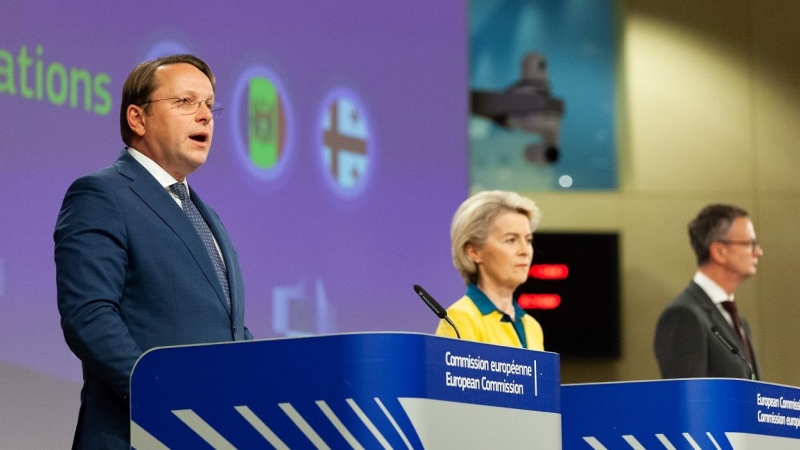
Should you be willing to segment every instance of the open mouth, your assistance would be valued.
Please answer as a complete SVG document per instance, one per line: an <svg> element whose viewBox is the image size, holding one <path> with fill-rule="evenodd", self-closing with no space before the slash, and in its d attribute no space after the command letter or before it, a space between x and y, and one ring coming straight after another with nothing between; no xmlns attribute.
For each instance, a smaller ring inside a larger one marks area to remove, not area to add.
<svg viewBox="0 0 800 450"><path fill-rule="evenodd" d="M204 143L208 141L208 134L204 133L198 133L196 134L190 135L189 138L196 142L203 143Z"/></svg>

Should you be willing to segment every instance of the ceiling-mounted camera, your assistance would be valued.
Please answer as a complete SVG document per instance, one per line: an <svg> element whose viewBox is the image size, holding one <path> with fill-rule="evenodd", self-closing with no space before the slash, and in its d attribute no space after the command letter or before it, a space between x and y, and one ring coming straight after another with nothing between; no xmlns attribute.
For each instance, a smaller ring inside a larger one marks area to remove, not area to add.
<svg viewBox="0 0 800 450"><path fill-rule="evenodd" d="M558 161L560 154L559 137L561 120L565 110L564 101L551 96L547 72L547 63L545 57L536 53L528 53L523 59L521 67L521 79L502 92L471 90L471 112L488 118L504 128L522 130L528 133L540 136L539 142L527 145L525 149L525 159L533 164L554 163Z"/></svg>

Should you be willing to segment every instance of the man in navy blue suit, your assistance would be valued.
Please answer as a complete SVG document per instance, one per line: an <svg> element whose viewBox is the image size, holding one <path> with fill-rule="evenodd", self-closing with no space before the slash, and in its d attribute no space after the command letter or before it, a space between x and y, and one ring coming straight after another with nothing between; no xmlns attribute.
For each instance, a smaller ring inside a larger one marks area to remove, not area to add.
<svg viewBox="0 0 800 450"><path fill-rule="evenodd" d="M66 193L54 233L58 304L65 341L82 363L84 380L80 410L73 448L108 449L130 448L129 399L130 376L134 363L144 351L159 346L245 340L253 338L244 324L244 292L236 251L220 219L186 184L186 177L205 163L213 138L215 79L207 64L192 55L174 55L142 63L133 70L124 83L120 115L121 134L126 147L112 166L75 180Z"/></svg>

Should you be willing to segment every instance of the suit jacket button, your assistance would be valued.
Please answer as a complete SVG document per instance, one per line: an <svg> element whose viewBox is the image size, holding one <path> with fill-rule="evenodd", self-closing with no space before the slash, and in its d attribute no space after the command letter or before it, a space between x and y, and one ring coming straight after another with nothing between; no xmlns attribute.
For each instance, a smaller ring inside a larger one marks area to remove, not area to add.
<svg viewBox="0 0 800 450"><path fill-rule="evenodd" d="M234 323L233 328L232 330L234 335L236 334L236 326Z"/></svg>

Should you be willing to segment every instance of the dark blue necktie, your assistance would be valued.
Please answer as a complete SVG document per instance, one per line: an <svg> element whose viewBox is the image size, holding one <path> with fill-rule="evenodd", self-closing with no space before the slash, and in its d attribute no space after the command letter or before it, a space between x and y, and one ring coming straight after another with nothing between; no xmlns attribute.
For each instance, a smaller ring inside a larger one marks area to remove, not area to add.
<svg viewBox="0 0 800 450"><path fill-rule="evenodd" d="M214 266L216 274L223 289L226 299L229 312L231 308L229 286L224 263L216 247L211 230L190 198L187 190L183 183L176 183L169 186L170 190L177 195L181 202L183 211L184 211L201 238Z"/></svg>

